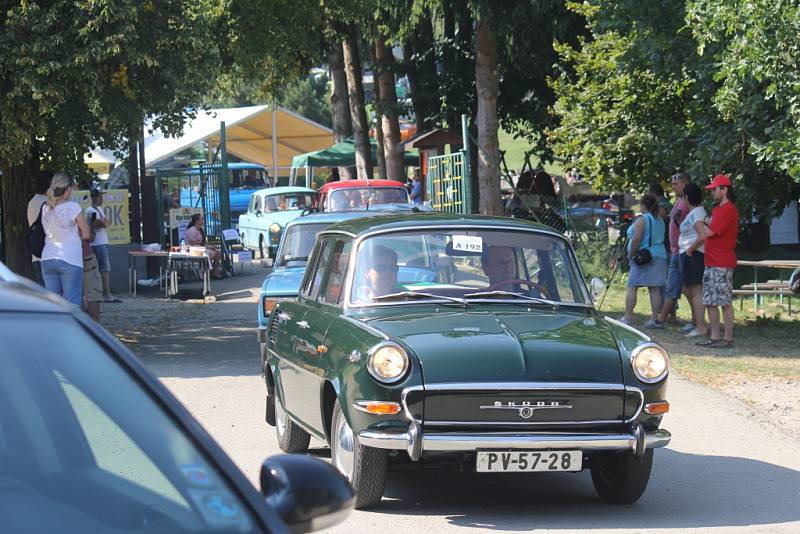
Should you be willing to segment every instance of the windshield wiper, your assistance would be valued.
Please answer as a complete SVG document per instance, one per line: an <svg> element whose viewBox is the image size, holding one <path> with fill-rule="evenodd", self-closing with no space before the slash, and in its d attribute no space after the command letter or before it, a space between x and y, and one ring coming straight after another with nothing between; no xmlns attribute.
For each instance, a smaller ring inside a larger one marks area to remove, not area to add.
<svg viewBox="0 0 800 534"><path fill-rule="evenodd" d="M284 257L283 262L296 261L305 261L307 262L309 258L308 256L291 256L287 257Z"/></svg>
<svg viewBox="0 0 800 534"><path fill-rule="evenodd" d="M464 299L471 298L482 298L505 297L511 297L518 298L542 304L549 305L558 306L559 303L545 299L530 296L517 292L496 290L494 291L489 291L469 293L464 295Z"/></svg>
<svg viewBox="0 0 800 534"><path fill-rule="evenodd" d="M411 291L404 291L373 297L372 300L377 302L378 301L405 300L414 298L435 299L440 299L466 306L464 300L458 298L432 294L423 292Z"/></svg>

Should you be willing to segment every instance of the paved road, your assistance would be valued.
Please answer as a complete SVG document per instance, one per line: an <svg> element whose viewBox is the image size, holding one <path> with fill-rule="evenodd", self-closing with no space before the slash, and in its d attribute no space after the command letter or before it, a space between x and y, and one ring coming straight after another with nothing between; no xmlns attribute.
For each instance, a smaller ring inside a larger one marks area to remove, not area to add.
<svg viewBox="0 0 800 534"><path fill-rule="evenodd" d="M596 497L588 473L556 475L482 475L441 470L392 473L382 505L374 511L354 512L348 521L331 532L423 532L555 531L641 532L656 529L667 532L700 529L706 532L800 532L800 447L789 435L761 422L748 406L739 401L673 375L668 396L673 408L663 425L674 434L671 447L656 451L653 475L647 492L635 506L621 507L602 504ZM210 304L171 323L168 332L142 328L139 343L132 347L218 441L255 485L262 459L279 452L272 428L263 423L264 387L259 375L255 334L251 326L254 312L252 298ZM312 440L312 454L330 457L326 445Z"/></svg>

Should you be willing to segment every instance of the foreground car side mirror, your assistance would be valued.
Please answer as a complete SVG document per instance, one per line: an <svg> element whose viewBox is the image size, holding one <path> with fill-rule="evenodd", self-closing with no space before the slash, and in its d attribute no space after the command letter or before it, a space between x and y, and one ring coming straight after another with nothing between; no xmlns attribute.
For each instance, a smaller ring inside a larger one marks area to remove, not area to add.
<svg viewBox="0 0 800 534"><path fill-rule="evenodd" d="M267 503L273 507L292 531L299 534L327 528L344 520L354 507L355 497L352 487L346 478L333 466L319 459L303 455L278 455L266 459L262 465L260 475L261 493L265 496Z"/></svg>
<svg viewBox="0 0 800 534"><path fill-rule="evenodd" d="M603 294L606 290L606 284L600 279L595 277L591 279L590 286L590 290L592 299L596 302Z"/></svg>

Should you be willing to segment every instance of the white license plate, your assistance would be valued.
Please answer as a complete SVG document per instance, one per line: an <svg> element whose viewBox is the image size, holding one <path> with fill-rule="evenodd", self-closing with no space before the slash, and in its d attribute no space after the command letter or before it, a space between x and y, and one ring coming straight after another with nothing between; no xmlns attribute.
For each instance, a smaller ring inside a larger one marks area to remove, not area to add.
<svg viewBox="0 0 800 534"><path fill-rule="evenodd" d="M549 451L481 451L477 452L476 468L478 472L549 472L580 471L582 467L582 451Z"/></svg>

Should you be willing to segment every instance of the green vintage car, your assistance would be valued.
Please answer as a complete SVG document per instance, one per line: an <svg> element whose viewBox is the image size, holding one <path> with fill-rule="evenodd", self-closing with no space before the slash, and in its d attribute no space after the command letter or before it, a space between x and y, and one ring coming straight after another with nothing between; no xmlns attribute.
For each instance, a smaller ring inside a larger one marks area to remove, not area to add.
<svg viewBox="0 0 800 534"><path fill-rule="evenodd" d="M381 500L389 467L400 462L449 463L484 473L573 472L589 469L600 498L615 503L633 503L644 493L651 471L654 449L669 444L670 433L658 427L667 410L666 387L669 363L667 352L635 329L597 313L568 240L546 227L518 219L421 213L356 219L334 225L319 233L297 300L279 302L268 323L265 374L267 388L266 420L276 426L279 444L285 452L305 451L311 435L330 444L333 463L349 478L357 494L357 507L370 507Z"/></svg>

